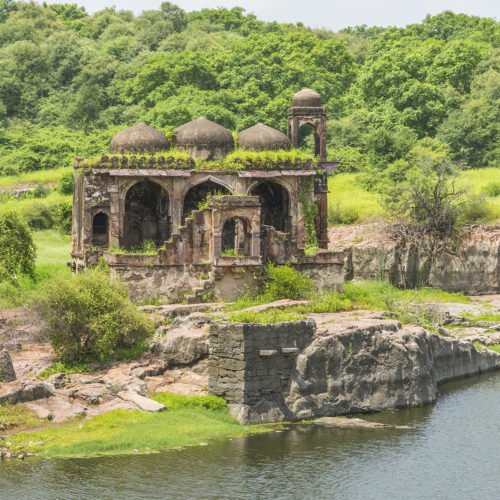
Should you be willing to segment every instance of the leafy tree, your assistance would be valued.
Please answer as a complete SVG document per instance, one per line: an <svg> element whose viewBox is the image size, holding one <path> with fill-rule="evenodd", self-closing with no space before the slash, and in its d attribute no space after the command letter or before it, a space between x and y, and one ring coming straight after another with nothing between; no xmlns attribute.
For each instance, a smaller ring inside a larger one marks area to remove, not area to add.
<svg viewBox="0 0 500 500"><path fill-rule="evenodd" d="M56 354L61 361L73 363L78 362L104 362L110 360L120 348L131 348L138 343L143 342L153 333L154 327L149 318L133 306L127 297L126 290L123 284L110 278L109 273L104 269L98 267L80 273L74 277L63 275L58 275L48 282L42 293L35 299L34 306L45 323L50 342Z"/></svg>
<svg viewBox="0 0 500 500"><path fill-rule="evenodd" d="M31 234L26 225L21 219L17 213L3 210L0 214L0 281L7 280L13 282L17 280L18 275L23 274L28 276L34 279L35 261L36 251Z"/></svg>
<svg viewBox="0 0 500 500"><path fill-rule="evenodd" d="M450 144L454 159L468 164L473 167L500 166L500 71L490 68L485 73L479 74L473 82L470 96L466 98L459 109L451 113L447 120L441 125L438 135L439 139Z"/></svg>

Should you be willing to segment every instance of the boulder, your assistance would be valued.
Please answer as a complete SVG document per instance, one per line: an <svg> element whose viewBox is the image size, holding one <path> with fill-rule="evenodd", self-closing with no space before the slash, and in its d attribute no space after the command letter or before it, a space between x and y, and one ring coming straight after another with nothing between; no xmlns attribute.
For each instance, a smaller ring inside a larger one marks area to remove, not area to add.
<svg viewBox="0 0 500 500"><path fill-rule="evenodd" d="M170 365L190 365L208 356L209 346L209 338L208 325L211 319L209 315L200 313L194 313L186 317L176 318L164 337L157 340L151 345L151 351L156 355L160 357Z"/></svg>
<svg viewBox="0 0 500 500"><path fill-rule="evenodd" d="M22 383L19 387L14 387L4 394L0 395L0 404L6 403L13 404L33 401L40 399L48 398L56 394L55 388L52 384L45 382L40 383L26 384Z"/></svg>
<svg viewBox="0 0 500 500"><path fill-rule="evenodd" d="M10 382L16 380L16 374L9 354L5 349L0 352L0 382Z"/></svg>

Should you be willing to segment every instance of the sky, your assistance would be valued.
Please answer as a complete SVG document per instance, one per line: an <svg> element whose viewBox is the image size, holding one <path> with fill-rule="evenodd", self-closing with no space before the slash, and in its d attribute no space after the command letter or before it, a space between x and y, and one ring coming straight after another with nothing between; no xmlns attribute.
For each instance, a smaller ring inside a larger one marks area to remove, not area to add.
<svg viewBox="0 0 500 500"><path fill-rule="evenodd" d="M336 31L345 27L365 24L369 26L403 26L421 21L429 13L433 15L446 10L484 17L500 18L500 2L496 0L285 0L169 0L187 11L198 10L205 8L223 7L230 8L237 6L242 7L248 12L253 12L260 20L296 23L300 21L307 26L315 28L327 28ZM117 9L132 10L138 15L142 10L158 9L163 0L49 0L48 3L76 3L84 6L90 14L105 7L115 6Z"/></svg>

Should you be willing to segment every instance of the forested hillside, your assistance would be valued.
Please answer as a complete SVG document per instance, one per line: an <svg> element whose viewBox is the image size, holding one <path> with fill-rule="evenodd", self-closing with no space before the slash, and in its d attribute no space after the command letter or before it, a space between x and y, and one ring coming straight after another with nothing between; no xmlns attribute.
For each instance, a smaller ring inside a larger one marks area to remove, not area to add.
<svg viewBox="0 0 500 500"><path fill-rule="evenodd" d="M313 30L301 25L266 23L240 9L210 9L189 13L166 1L161 8L134 16L131 12L106 9L91 16L75 4L40 4L0 0L0 175L16 175L23 172L71 165L72 156L102 153L117 130L141 121L158 128L174 127L202 115L236 131L260 121L285 131L286 110L295 91L311 86L321 94L329 111L329 155L344 158L343 169L385 169L390 163L406 157L418 141L438 140L453 158L470 168L500 165L499 129L500 101L500 24L491 19L444 12L405 28L355 27L337 32Z"/></svg>

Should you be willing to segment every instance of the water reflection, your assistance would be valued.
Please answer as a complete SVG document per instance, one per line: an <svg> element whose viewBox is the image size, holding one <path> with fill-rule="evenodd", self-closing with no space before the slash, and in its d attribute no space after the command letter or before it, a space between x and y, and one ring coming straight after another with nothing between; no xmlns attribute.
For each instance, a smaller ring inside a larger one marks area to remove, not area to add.
<svg viewBox="0 0 500 500"><path fill-rule="evenodd" d="M435 406L379 413L365 416L369 420L412 427L411 431L377 430L339 430L310 425L292 426L286 431L215 442L206 447L195 447L154 455L24 462L11 462L0 466L0 498L79 498L131 498L138 499L161 498L273 498L310 499L314 498L369 499L416 498L491 499L500 497L497 479L499 473L500 389L499 373L442 386L440 398Z"/></svg>

